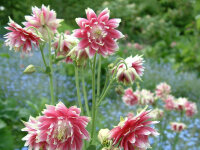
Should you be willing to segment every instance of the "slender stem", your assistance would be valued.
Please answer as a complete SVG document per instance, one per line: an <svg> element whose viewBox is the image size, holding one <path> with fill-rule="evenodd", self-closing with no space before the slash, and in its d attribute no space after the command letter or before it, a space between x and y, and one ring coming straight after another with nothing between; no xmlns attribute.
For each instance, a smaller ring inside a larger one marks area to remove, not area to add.
<svg viewBox="0 0 200 150"><path fill-rule="evenodd" d="M96 54L95 54L93 62L92 71L92 122L91 135L91 139L90 144L92 144L94 140L95 126L96 112L95 113L96 107L95 92L95 75L96 61Z"/></svg>
<svg viewBox="0 0 200 150"><path fill-rule="evenodd" d="M47 69L47 64L45 59L43 49L45 48L41 47L43 48L40 48L41 53L44 64Z"/></svg>
<svg viewBox="0 0 200 150"><path fill-rule="evenodd" d="M50 88L51 100L51 104L54 105L55 103L54 97L54 93L53 78L53 68L52 63L51 48L51 39L50 32L47 26L46 28L48 33L49 43L49 64L50 70L49 74L50 84Z"/></svg>
<svg viewBox="0 0 200 150"><path fill-rule="evenodd" d="M88 103L88 99L85 85L85 78L83 74L82 77L81 76L82 83L82 87L84 96L85 104L86 108L87 116L90 116L90 113ZM82 72L83 73L83 69Z"/></svg>
<svg viewBox="0 0 200 150"><path fill-rule="evenodd" d="M98 69L97 83L97 96L99 100L100 92L100 84L101 70L101 55L99 55Z"/></svg>
<svg viewBox="0 0 200 150"><path fill-rule="evenodd" d="M78 68L79 67L75 66L75 80L76 84L77 94L79 106L81 108L81 112L83 115L83 109L81 101L80 92L79 81Z"/></svg>

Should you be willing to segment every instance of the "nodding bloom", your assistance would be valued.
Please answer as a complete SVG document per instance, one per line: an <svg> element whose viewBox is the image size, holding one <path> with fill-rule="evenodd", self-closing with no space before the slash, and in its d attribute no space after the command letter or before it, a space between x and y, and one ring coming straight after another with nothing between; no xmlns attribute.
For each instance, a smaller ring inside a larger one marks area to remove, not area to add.
<svg viewBox="0 0 200 150"><path fill-rule="evenodd" d="M137 90L135 93L138 98L138 104L143 105L153 104L155 100L154 92L153 94L151 91L144 89L140 90L142 91Z"/></svg>
<svg viewBox="0 0 200 150"><path fill-rule="evenodd" d="M171 122L171 130L172 130L176 132L180 132L186 128L186 125L184 123L176 122Z"/></svg>
<svg viewBox="0 0 200 150"><path fill-rule="evenodd" d="M175 99L172 95L168 95L164 101L165 102L165 106L164 106L166 110L172 110L176 108L175 100L173 99Z"/></svg>
<svg viewBox="0 0 200 150"><path fill-rule="evenodd" d="M165 112L161 109L155 108L157 109L153 109L150 113L149 115L154 119L159 119L163 117L164 113Z"/></svg>
<svg viewBox="0 0 200 150"><path fill-rule="evenodd" d="M121 19L109 19L110 15L110 11L106 8L97 16L93 10L89 8L86 11L87 19L83 18L76 18L76 21L80 28L81 29L78 29L74 30L74 36L78 38L82 38L78 46L81 49L89 48L89 54L91 58L96 52L100 54L105 57L114 53L118 47L116 40L122 38L123 34L119 31L114 28L118 28L120 21L121 23Z"/></svg>
<svg viewBox="0 0 200 150"><path fill-rule="evenodd" d="M185 110L185 105L187 101L188 103L188 99L187 98L183 98L182 97L178 98L175 102L175 104L176 110L183 111Z"/></svg>
<svg viewBox="0 0 200 150"><path fill-rule="evenodd" d="M162 100L166 98L166 96L170 94L171 90L171 87L166 83L165 82L158 84L156 87L156 95L157 97L162 99Z"/></svg>
<svg viewBox="0 0 200 150"><path fill-rule="evenodd" d="M138 103L138 98L134 93L132 89L133 88L129 88L127 89L126 89L122 98L123 102L127 105L132 106Z"/></svg>
<svg viewBox="0 0 200 150"><path fill-rule="evenodd" d="M40 37L39 37L31 32L23 28L12 20L12 19L9 18L9 20L8 27L5 27L6 29L12 31L8 33L3 37L6 38L5 42L6 46L10 46L10 50L11 49L13 48L16 51L20 51L20 50L24 53L28 53L32 51L33 47L38 47L39 45Z"/></svg>
<svg viewBox="0 0 200 150"><path fill-rule="evenodd" d="M185 111L187 116L190 117L191 117L197 113L197 108L196 103L191 102L187 101L185 104Z"/></svg>
<svg viewBox="0 0 200 150"><path fill-rule="evenodd" d="M24 131L28 132L28 134L21 140L26 141L24 146L29 146L29 148L30 150L35 149L39 149L37 150L41 149L46 150L48 149L48 145L46 141L41 142L41 141L38 140L38 128L39 122L37 118L34 118L30 116L29 120L28 122L24 122L24 124L26 127L21 130Z"/></svg>
<svg viewBox="0 0 200 150"><path fill-rule="evenodd" d="M126 58L122 64L117 68L117 78L119 82L122 82L126 84L124 85L128 84L132 84L136 78L136 77L139 78L143 75L144 68L143 65L144 61L142 57L143 56L140 56L136 55L135 57L129 56L131 57ZM116 67L112 70L114 71L116 68Z"/></svg>
<svg viewBox="0 0 200 150"><path fill-rule="evenodd" d="M70 51L71 50L76 46L77 46L77 45L79 41L77 38L71 35L63 34L57 34L57 36L56 36L53 44L52 45L54 48L57 54L57 57L62 56L63 56L66 58L64 59L66 63L70 63L74 62L72 60L68 54Z"/></svg>
<svg viewBox="0 0 200 150"><path fill-rule="evenodd" d="M56 12L54 10L50 10L49 6L47 7L43 5L42 5L41 9L35 6L36 7L32 7L32 16L25 16L26 22L22 23L27 27L33 27L37 28L39 32L43 35L44 39L48 39L48 32L46 28L51 32L51 35L57 32L57 28L61 25L59 24L64 20L60 19L57 19L56 16Z"/></svg>
<svg viewBox="0 0 200 150"><path fill-rule="evenodd" d="M146 111L144 110L137 115L133 117L126 118L119 123L118 126L117 126L110 131L110 139L114 140L113 141L113 146L117 146L119 143L119 147L122 149L127 150L142 149L146 150L144 149L150 148L150 145L148 139L149 136L152 135L156 136L160 134L156 131L156 130L149 126L149 125L154 124L159 122L155 121L150 121L148 120L152 118L149 115L150 111Z"/></svg>
<svg viewBox="0 0 200 150"><path fill-rule="evenodd" d="M89 118L85 116L80 116L80 114L81 110L78 108L74 106L67 108L63 103L59 102L56 106L48 105L46 105L46 109L42 112L44 116L40 116L38 119L39 122L38 127L38 142L47 142L49 145L49 149L66 149L81 150L82 148L83 143L83 139L89 140L89 134L87 130L86 131L86 127L89 121Z"/></svg>

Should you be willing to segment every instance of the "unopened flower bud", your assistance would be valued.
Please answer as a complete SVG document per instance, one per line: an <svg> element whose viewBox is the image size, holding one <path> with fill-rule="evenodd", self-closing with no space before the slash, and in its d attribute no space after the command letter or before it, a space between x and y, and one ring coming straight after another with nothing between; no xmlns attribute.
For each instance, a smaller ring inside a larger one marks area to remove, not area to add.
<svg viewBox="0 0 200 150"><path fill-rule="evenodd" d="M110 130L108 129L101 129L98 134L98 138L102 145L107 146L109 146L109 142L110 143L108 138L109 136L109 134Z"/></svg>
<svg viewBox="0 0 200 150"><path fill-rule="evenodd" d="M24 71L23 72L23 73L28 74L30 74L36 71L35 66L31 64L32 65L28 65Z"/></svg>

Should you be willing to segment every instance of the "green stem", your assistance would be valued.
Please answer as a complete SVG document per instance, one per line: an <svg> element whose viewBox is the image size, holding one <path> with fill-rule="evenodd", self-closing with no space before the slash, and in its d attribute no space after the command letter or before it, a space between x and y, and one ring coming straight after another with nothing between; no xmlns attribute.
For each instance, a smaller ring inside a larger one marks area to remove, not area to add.
<svg viewBox="0 0 200 150"><path fill-rule="evenodd" d="M41 47L43 48L40 48L41 53L44 64L47 69L47 64L45 58L43 50L45 48Z"/></svg>
<svg viewBox="0 0 200 150"><path fill-rule="evenodd" d="M83 74L81 80L82 80L82 86L84 97L86 109L87 115L88 116L90 117L90 113L88 103L88 99L85 85L85 79ZM83 73L83 69L82 72Z"/></svg>
<svg viewBox="0 0 200 150"><path fill-rule="evenodd" d="M97 83L97 96L99 99L100 93L100 84L101 70L101 55L99 55L98 69Z"/></svg>
<svg viewBox="0 0 200 150"><path fill-rule="evenodd" d="M95 113L96 107L95 92L95 75L96 61L96 54L95 54L93 62L92 71L92 122L91 135L91 139L90 144L92 144L94 140L95 126L96 112Z"/></svg>
<svg viewBox="0 0 200 150"><path fill-rule="evenodd" d="M79 67L75 66L75 80L76 84L77 94L79 106L81 108L81 112L83 115L83 109L81 100L80 93L79 81L78 68Z"/></svg>
<svg viewBox="0 0 200 150"><path fill-rule="evenodd" d="M49 43L49 64L50 70L49 74L50 86L51 102L52 105L56 104L55 103L54 97L54 93L53 78L53 68L52 63L51 48L51 39L50 32L47 26L46 28L48 33Z"/></svg>

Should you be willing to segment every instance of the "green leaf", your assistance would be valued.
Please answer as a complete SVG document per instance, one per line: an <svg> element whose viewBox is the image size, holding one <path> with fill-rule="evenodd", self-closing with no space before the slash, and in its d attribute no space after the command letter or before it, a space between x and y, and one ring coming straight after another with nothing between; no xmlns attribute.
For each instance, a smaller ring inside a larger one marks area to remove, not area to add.
<svg viewBox="0 0 200 150"><path fill-rule="evenodd" d="M2 120L0 118L0 129L5 128L6 127L6 123Z"/></svg>
<svg viewBox="0 0 200 150"><path fill-rule="evenodd" d="M86 149L89 150L96 150L96 146L95 145L91 145Z"/></svg>
<svg viewBox="0 0 200 150"><path fill-rule="evenodd" d="M0 57L6 58L10 58L10 55L6 53L2 53L1 52Z"/></svg>

